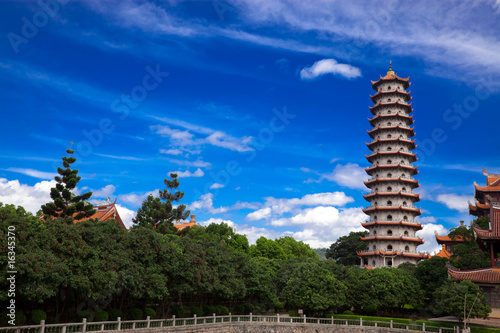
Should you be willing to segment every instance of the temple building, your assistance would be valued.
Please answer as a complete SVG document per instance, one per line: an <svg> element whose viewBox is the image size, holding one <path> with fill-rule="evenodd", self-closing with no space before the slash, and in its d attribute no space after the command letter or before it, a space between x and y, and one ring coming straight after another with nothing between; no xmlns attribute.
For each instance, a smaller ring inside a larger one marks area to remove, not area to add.
<svg viewBox="0 0 500 333"><path fill-rule="evenodd" d="M487 268L463 271L455 269L448 269L449 276L456 281L469 280L477 284L487 296L487 300L492 308L500 308L500 260L499 256L500 252L500 175L496 174L490 174L483 170L483 174L487 177L486 186L482 187L474 183L475 187L475 205L469 204L469 214L479 217L485 216L489 218L489 226L487 230L481 228L477 225L473 225L473 229L475 233L477 242L482 250L490 254L491 263L491 267Z"/></svg>
<svg viewBox="0 0 500 333"><path fill-rule="evenodd" d="M434 256L450 259L453 254L453 246L457 244L462 243L464 241L462 236L458 235L452 239L448 236L450 235L442 236L438 235L436 231L435 232L435 237L438 244L442 245L442 249L436 254ZM459 228L465 228L464 221L462 220L461 219Z"/></svg>
<svg viewBox="0 0 500 333"><path fill-rule="evenodd" d="M415 234L423 226L414 219L421 214L420 209L414 206L421 198L414 191L419 185L417 180L412 177L418 173L417 167L412 164L417 161L416 154L411 152L415 147L413 121L410 92L405 91L410 87L409 78L400 78L394 72L391 64L387 75L372 83L372 87L376 92L371 98L374 104L370 109L373 116L369 121L373 129L367 131L372 141L366 144L372 153L366 157L371 166L364 170L372 177L364 183L371 191L363 197L371 204L363 210L369 217L363 225L370 233L361 239L368 245L368 251L356 253L361 259L361 267L396 267L405 262L416 263L422 259L429 258L428 254L417 252L417 246L425 242Z"/></svg>
<svg viewBox="0 0 500 333"><path fill-rule="evenodd" d="M93 207L96 211L92 216L78 220L75 220L74 223L76 223L92 219L99 221L105 221L113 219L121 226L126 229L127 229L120 216L116 207L116 198L114 202L110 202L108 197L107 200L101 202Z"/></svg>

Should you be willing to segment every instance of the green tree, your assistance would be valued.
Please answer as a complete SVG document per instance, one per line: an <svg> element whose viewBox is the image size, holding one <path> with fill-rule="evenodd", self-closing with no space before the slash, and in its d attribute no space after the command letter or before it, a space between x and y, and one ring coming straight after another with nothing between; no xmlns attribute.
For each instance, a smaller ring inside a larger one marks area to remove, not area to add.
<svg viewBox="0 0 500 333"><path fill-rule="evenodd" d="M464 280L459 283L449 280L434 292L434 298L436 301L434 307L438 315L451 315L457 318L461 324L464 322L464 305L465 307L465 318L469 318L469 312L471 318L486 318L491 311L491 307L486 302L486 298L479 287L469 280Z"/></svg>
<svg viewBox="0 0 500 333"><path fill-rule="evenodd" d="M434 256L430 259L419 262L416 268L414 275L419 282L423 290L426 302L431 301L433 297L433 293L447 281L448 277L448 269L446 265L449 259Z"/></svg>
<svg viewBox="0 0 500 333"><path fill-rule="evenodd" d="M169 233L173 233L177 231L173 226L174 222L186 219L191 214L189 210L185 211L186 207L184 204L180 204L175 208L173 208L173 203L181 200L184 196L184 192L175 190L179 187L178 175L172 172L169 176L173 179L164 179L166 189L163 190L159 190L159 197L154 197L153 195L149 195L144 201L138 210L135 218L133 218L133 223L137 226L141 226L150 228L164 234Z"/></svg>
<svg viewBox="0 0 500 333"><path fill-rule="evenodd" d="M308 258L318 259L317 253L312 249L311 249L309 245L302 242L303 241L298 241L293 238L289 236L286 236L275 240L278 244L283 250L287 258L290 259L299 257Z"/></svg>
<svg viewBox="0 0 500 333"><path fill-rule="evenodd" d="M326 254L326 259L331 259L335 261L339 264L346 266L360 266L360 260L356 253L357 250L359 252L368 250L368 245L359 238L368 235L367 231L362 232L352 232L346 236L339 237L337 241L331 245L329 249L327 249Z"/></svg>
<svg viewBox="0 0 500 333"><path fill-rule="evenodd" d="M256 240L256 244L250 246L250 250L249 252L251 257L263 257L271 259L286 260L287 256L279 244L279 243L271 239L268 239L263 236Z"/></svg>
<svg viewBox="0 0 500 333"><path fill-rule="evenodd" d="M43 212L47 217L62 218L67 222L71 223L75 219L77 220L92 216L95 212L92 204L87 201L92 197L92 192L88 192L78 195L73 192L77 184L82 179L78 176L78 170L74 169L71 169L71 166L77 159L71 156L75 151L67 148L68 157L62 157L62 159L64 168L58 167L57 171L60 176L54 176L57 183L55 187L51 189L50 195L53 201L41 206Z"/></svg>
<svg viewBox="0 0 500 333"><path fill-rule="evenodd" d="M451 264L455 267L464 270L476 269L481 268L490 267L491 263L489 253L482 251L476 241L472 227L459 227L451 229L449 236L452 240L461 240L463 241L453 245L452 249Z"/></svg>
<svg viewBox="0 0 500 333"><path fill-rule="evenodd" d="M287 305L296 308L302 308L312 311L323 311L334 308L339 307L344 305L346 301L345 293L346 289L345 285L336 278L331 271L323 268L318 261L301 262L297 267L293 275L286 284L283 290L280 298L285 301Z"/></svg>

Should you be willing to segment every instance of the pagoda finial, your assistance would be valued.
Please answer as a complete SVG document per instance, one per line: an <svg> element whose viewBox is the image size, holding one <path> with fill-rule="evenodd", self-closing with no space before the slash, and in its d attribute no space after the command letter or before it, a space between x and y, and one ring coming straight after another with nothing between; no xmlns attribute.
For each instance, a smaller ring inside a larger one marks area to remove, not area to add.
<svg viewBox="0 0 500 333"><path fill-rule="evenodd" d="M387 71L387 75L393 75L395 74L393 70L392 69L392 59L390 62L390 67L388 73Z"/></svg>

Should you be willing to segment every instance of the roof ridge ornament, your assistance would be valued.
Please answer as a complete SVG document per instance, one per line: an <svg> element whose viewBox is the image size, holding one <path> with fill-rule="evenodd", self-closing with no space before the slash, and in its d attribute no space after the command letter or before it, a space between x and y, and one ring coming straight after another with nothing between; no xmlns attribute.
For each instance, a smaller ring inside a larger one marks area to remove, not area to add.
<svg viewBox="0 0 500 333"><path fill-rule="evenodd" d="M388 73L387 71L387 75L395 75L395 73L392 69L392 59L390 62L390 67Z"/></svg>

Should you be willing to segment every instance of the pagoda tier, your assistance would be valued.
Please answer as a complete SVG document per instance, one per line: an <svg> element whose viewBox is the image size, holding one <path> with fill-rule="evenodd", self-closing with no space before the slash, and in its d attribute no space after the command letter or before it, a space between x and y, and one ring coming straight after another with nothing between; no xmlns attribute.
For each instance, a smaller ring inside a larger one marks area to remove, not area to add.
<svg viewBox="0 0 500 333"><path fill-rule="evenodd" d="M399 124L397 125L392 124L389 126L378 126L371 130L367 130L368 133L372 139L373 139L379 136L381 132L386 132L386 130L392 130L397 133L402 133L406 134L407 138L411 138L415 135L414 128L412 128L408 126L404 126Z"/></svg>
<svg viewBox="0 0 500 333"><path fill-rule="evenodd" d="M390 99L388 99L388 102L384 103L383 102L379 102L374 106L368 108L370 109L372 114L375 115L380 114L380 110L384 110L384 114L391 114L391 111L393 114L397 114L396 110L397 111L403 111L407 114L411 113L413 110L411 106L411 102L410 104L405 104L405 102L395 101L397 102L390 102ZM390 108L389 110L386 108Z"/></svg>
<svg viewBox="0 0 500 333"><path fill-rule="evenodd" d="M372 82L372 86L376 92L371 98L375 105L369 108L374 117L368 120L373 129L367 132L372 139L367 145L372 153L366 157L371 165L364 170L372 177L363 183L372 191L363 196L371 205L361 210L371 218L361 225L369 231L368 236L360 238L369 246L367 251L358 253L361 259L361 267L395 267L404 262L416 263L420 260L428 257L428 254L417 252L417 247L425 241L416 236L416 232L422 229L422 225L414 221L422 213L414 204L420 201L420 196L412 191L419 187L418 180L411 177L418 174L417 167L412 164L417 161L416 154L411 151L416 148L415 141L411 139L414 135L412 110L410 93L405 90L410 86L409 79L399 78L391 68L385 77L381 77L378 81Z"/></svg>
<svg viewBox="0 0 500 333"><path fill-rule="evenodd" d="M373 165L367 168L365 168L365 170L368 174L372 176L377 173L384 172L390 169L402 169L408 171L410 175L415 175L419 173L416 166L406 165L400 163L398 164L383 165L377 164Z"/></svg>
<svg viewBox="0 0 500 333"><path fill-rule="evenodd" d="M418 223L409 223L401 221L390 221L392 222L386 221L373 221L375 222L371 222L361 223L362 226L366 228L368 227L379 226L404 226L413 228L417 230L421 230L423 229L422 224Z"/></svg>
<svg viewBox="0 0 500 333"><path fill-rule="evenodd" d="M370 97L373 103L377 103L377 101L383 99L383 97L386 97L391 98L391 96L395 96L393 97L397 99L402 99L406 102L408 102L412 99L409 92L397 90L394 90L390 91L377 91L376 95L371 96L370 94Z"/></svg>

